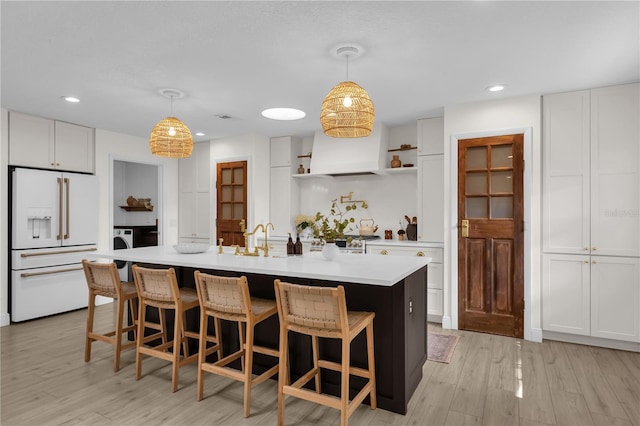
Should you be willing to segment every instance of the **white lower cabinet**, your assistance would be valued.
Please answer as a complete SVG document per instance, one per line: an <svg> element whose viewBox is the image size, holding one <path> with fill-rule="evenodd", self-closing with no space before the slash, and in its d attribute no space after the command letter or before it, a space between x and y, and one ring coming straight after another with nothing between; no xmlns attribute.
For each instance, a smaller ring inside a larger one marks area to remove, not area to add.
<svg viewBox="0 0 640 426"><path fill-rule="evenodd" d="M544 254L543 259L543 330L625 341L640 342L640 258L634 258L607 256L589 256L558 254Z"/></svg>
<svg viewBox="0 0 640 426"><path fill-rule="evenodd" d="M424 245L416 245L415 243L405 246L400 243L391 244L385 243L378 244L374 243L368 243L366 247L367 254L380 255L415 256L424 256L432 258L432 262L428 264L427 283L427 313L429 321L442 322L443 308L443 248Z"/></svg>

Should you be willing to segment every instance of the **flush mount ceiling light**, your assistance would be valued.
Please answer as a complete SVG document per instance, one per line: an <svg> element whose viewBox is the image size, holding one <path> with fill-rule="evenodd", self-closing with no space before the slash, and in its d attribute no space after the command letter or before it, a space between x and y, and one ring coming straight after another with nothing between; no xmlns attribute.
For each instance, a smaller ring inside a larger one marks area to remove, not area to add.
<svg viewBox="0 0 640 426"><path fill-rule="evenodd" d="M193 138L189 129L182 121L175 117L169 116L159 121L152 130L150 136L150 146L152 154L163 157L178 158L183 158L188 157L192 154L193 148ZM185 97L183 93L177 90L171 89L161 89L160 94L170 99L171 111L171 115L173 115L173 99Z"/></svg>
<svg viewBox="0 0 640 426"><path fill-rule="evenodd" d="M293 108L270 108L262 111L261 115L267 118L275 120L282 120L286 121L302 119L306 116L305 112L301 110Z"/></svg>
<svg viewBox="0 0 640 426"><path fill-rule="evenodd" d="M498 92L503 90L507 87L506 86L505 84L498 84L494 85L486 87L486 90L492 92Z"/></svg>
<svg viewBox="0 0 640 426"><path fill-rule="evenodd" d="M360 49L353 46L342 46L336 50L336 56L346 58L347 70L347 79L333 87L323 100L320 118L324 133L329 136L340 138L355 138L369 136L372 130L374 119L374 108L373 103L365 89L348 79L348 72L349 58L354 58L360 55Z"/></svg>
<svg viewBox="0 0 640 426"><path fill-rule="evenodd" d="M79 103L80 101L80 99L76 97L72 96L61 96L61 100L62 99L67 102L72 103Z"/></svg>

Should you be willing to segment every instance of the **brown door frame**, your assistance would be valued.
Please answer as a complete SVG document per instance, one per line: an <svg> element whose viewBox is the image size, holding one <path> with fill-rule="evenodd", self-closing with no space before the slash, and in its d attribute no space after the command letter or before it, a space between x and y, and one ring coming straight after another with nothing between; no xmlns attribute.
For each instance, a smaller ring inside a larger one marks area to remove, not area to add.
<svg viewBox="0 0 640 426"><path fill-rule="evenodd" d="M448 195L449 213L445 224L449 231L448 242L447 255L444 262L450 265L445 264L445 269L449 274L449 283L450 294L449 305L450 311L443 318L443 327L458 329L458 235L459 230L457 226L458 210L458 141L464 139L498 136L520 133L524 134L524 159L525 163L523 187L524 219L525 224L524 235L524 300L525 304L524 321L524 340L537 340L531 336L532 324L532 309L540 310L540 305L532 306L531 281L532 273L531 254L532 248L531 241L532 173L532 139L533 130L530 126L492 131L457 134L451 136L449 147L449 163L450 167L448 175L449 186Z"/></svg>

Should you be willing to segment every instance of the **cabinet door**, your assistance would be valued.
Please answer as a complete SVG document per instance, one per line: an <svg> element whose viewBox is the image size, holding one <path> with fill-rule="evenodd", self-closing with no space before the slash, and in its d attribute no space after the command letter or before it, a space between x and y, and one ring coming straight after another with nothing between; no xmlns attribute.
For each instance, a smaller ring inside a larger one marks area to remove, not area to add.
<svg viewBox="0 0 640 426"><path fill-rule="evenodd" d="M297 200L295 196L297 189L293 186L297 184L291 176L291 171L289 167L272 167L270 170L270 189L269 212L269 221L274 225L274 229L270 234L274 236L287 236L290 231L295 236L295 224L293 218L294 211L298 210Z"/></svg>
<svg viewBox="0 0 640 426"><path fill-rule="evenodd" d="M196 194L193 190L189 192L181 192L180 196L179 219L179 235L181 239L197 238L196 225Z"/></svg>
<svg viewBox="0 0 640 426"><path fill-rule="evenodd" d="M54 121L51 120L15 112L9 112L9 165L15 165L48 168L54 167Z"/></svg>
<svg viewBox="0 0 640 426"><path fill-rule="evenodd" d="M210 240L211 218L210 197L208 192L196 192L195 224L195 232L197 238Z"/></svg>
<svg viewBox="0 0 640 426"><path fill-rule="evenodd" d="M592 90L591 96L591 254L626 256L640 256L640 137L639 133L640 119L640 84L629 84Z"/></svg>
<svg viewBox="0 0 640 426"><path fill-rule="evenodd" d="M543 330L568 333L580 335L590 335L590 294L589 271L589 256L550 254L544 254L543 259Z"/></svg>
<svg viewBox="0 0 640 426"><path fill-rule="evenodd" d="M444 155L418 156L418 206L420 215L418 219L418 241L440 242L444 242Z"/></svg>
<svg viewBox="0 0 640 426"><path fill-rule="evenodd" d="M195 144L193 157L195 162L195 190L200 193L209 193L211 185L211 171L210 152L209 150L210 146L208 142Z"/></svg>
<svg viewBox="0 0 640 426"><path fill-rule="evenodd" d="M628 341L640 342L640 259L635 258L592 256L591 271L591 336Z"/></svg>
<svg viewBox="0 0 640 426"><path fill-rule="evenodd" d="M54 151L55 163L55 167L65 170L94 173L94 129L69 123L55 121L55 147Z"/></svg>
<svg viewBox="0 0 640 426"><path fill-rule="evenodd" d="M543 96L543 142L542 146L543 160L543 248L544 252L585 254L589 253L589 213L590 197L589 174L589 125L590 97L589 90Z"/></svg>
<svg viewBox="0 0 640 426"><path fill-rule="evenodd" d="M444 154L444 117L431 118L421 119L417 121L417 143L418 155Z"/></svg>

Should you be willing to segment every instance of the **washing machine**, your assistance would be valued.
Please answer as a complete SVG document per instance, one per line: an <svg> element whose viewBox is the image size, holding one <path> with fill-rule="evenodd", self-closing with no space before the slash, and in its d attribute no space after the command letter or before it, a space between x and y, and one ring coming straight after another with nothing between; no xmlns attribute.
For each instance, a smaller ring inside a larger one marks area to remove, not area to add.
<svg viewBox="0 0 640 426"><path fill-rule="evenodd" d="M113 250L126 249L133 248L133 229L126 229L116 228L114 231ZM120 260L115 260L116 265L118 269L120 280L124 282L131 281L130 266L129 262L124 261Z"/></svg>

